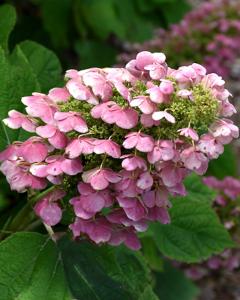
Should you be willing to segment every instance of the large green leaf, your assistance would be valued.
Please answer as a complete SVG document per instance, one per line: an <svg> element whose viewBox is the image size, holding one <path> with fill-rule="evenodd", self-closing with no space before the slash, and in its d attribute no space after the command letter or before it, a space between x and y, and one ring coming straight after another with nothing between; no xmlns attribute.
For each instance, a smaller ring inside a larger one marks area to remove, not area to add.
<svg viewBox="0 0 240 300"><path fill-rule="evenodd" d="M222 179L227 176L237 176L237 167L238 165L237 160L237 156L233 149L232 145L226 145L224 148L224 152L223 154L219 156L219 158L210 162L207 174L210 175L214 176L220 179Z"/></svg>
<svg viewBox="0 0 240 300"><path fill-rule="evenodd" d="M168 24L174 23L172 24L174 24L180 21L184 16L189 9L190 7L190 5L186 3L188 2L181 0L176 1L178 2L174 1L169 2L165 1L165 3L160 3L158 4L162 6L161 7L163 14L166 19ZM154 0L157 2L162 2L164 1L158 0Z"/></svg>
<svg viewBox="0 0 240 300"><path fill-rule="evenodd" d="M192 281L187 278L182 271L173 267L169 262L165 262L164 267L164 271L162 272L155 273L155 279L156 281L154 290L161 300L192 300L196 299L198 292L197 288Z"/></svg>
<svg viewBox="0 0 240 300"><path fill-rule="evenodd" d="M30 95L34 91L40 91L40 87L37 78L32 69L26 57L20 48L16 47L10 58L7 57L2 49L0 49L0 79L1 77L0 86L0 121L7 117L8 111L13 109L23 111L24 106L21 102L21 97L25 95ZM18 139L20 132L19 130L10 130L4 126L1 121L0 128L0 149L5 147L8 143Z"/></svg>
<svg viewBox="0 0 240 300"><path fill-rule="evenodd" d="M150 273L140 253L135 253L123 247L115 248L108 246L97 246L83 240L79 242L74 242L65 237L60 240L57 245L47 236L36 233L25 233L23 232L14 234L0 243L0 300L7 300L17 299L22 300L68 300L72 299L99 300L123 300L127 299L136 300L157 300L158 298L154 292L150 284L151 278Z"/></svg>
<svg viewBox="0 0 240 300"><path fill-rule="evenodd" d="M151 236L145 236L141 238L142 250L144 257L146 260L152 271L162 271L163 269L163 257L161 256L157 246L154 240Z"/></svg>
<svg viewBox="0 0 240 300"><path fill-rule="evenodd" d="M79 54L80 58L80 65L81 69L98 66L99 67L106 67L110 64L111 65L115 63L116 56L117 54L116 50L107 44L106 43L93 40L87 40L83 42L77 42L75 46L76 52Z"/></svg>
<svg viewBox="0 0 240 300"><path fill-rule="evenodd" d="M139 255L120 247L121 248L114 248L107 246L103 246L99 247L87 242L81 241L78 243L64 239L58 244L62 252L62 256L67 279L72 293L76 299L95 300L110 300L114 299L119 300L124 299L138 300L141 294L147 293L149 300L153 300L158 299L152 290L150 284L150 275L145 263ZM144 300L147 299L146 297L140 299ZM150 294L153 298L149 298Z"/></svg>
<svg viewBox="0 0 240 300"><path fill-rule="evenodd" d="M152 37L154 26L152 21L152 17L154 8L152 6L150 1L141 0L142 5L138 3L140 1L136 1L120 0L122 1L115 0L116 11L122 24L124 24L125 30L125 39L129 41L136 42L143 42ZM147 17L145 19L144 14L147 13L147 16L151 15L151 18Z"/></svg>
<svg viewBox="0 0 240 300"><path fill-rule="evenodd" d="M61 84L61 74L62 70L61 65L56 55L50 50L44 47L37 43L30 41L26 41L19 44L18 46L24 54L28 61L30 66L31 66L32 70L36 76L40 86L41 92L48 92L48 90L60 84Z"/></svg>
<svg viewBox="0 0 240 300"><path fill-rule="evenodd" d="M16 21L16 12L13 6L6 4L1 6L0 7L0 46L6 51L8 51L8 40L9 36L15 25Z"/></svg>
<svg viewBox="0 0 240 300"><path fill-rule="evenodd" d="M10 300L14 299L25 300L41 300L45 299L50 300L70 300L68 289L66 284L60 255L55 245L50 238L36 233L17 233L7 239L0 244L0 295L1 300Z"/></svg>
<svg viewBox="0 0 240 300"><path fill-rule="evenodd" d="M0 51L0 76L1 80L0 85L0 121L7 117L7 112L13 109L23 112L24 110L24 106L21 101L21 97L29 95L34 91L45 92L56 85L60 84L61 67L57 58L53 52L34 42L26 41L16 46L13 52L10 56L7 56L1 48ZM16 140L22 140L30 136L22 130L12 130L5 127L1 121L0 128L0 149L4 148L7 144Z"/></svg>
<svg viewBox="0 0 240 300"><path fill-rule="evenodd" d="M207 201L202 201L186 198L187 199L172 199L173 206L170 210L171 219L171 223L167 225L163 225L158 223L153 223L150 227L150 232L161 252L166 256L176 260L190 263L194 262L198 262L208 258L212 255L222 252L226 248L235 246L228 233L220 222L216 214Z"/></svg>
<svg viewBox="0 0 240 300"><path fill-rule="evenodd" d="M116 11L114 0L76 0L76 5L75 9L77 9L78 17L84 20L85 23L90 29L96 37L103 40L109 37L110 34L113 33L119 37L124 38L126 34L124 24L120 20L118 15Z"/></svg>
<svg viewBox="0 0 240 300"><path fill-rule="evenodd" d="M125 281L127 282L132 293L134 293L136 299L139 299L140 295L142 300L145 299L151 300L151 299L155 300L156 296L153 291L151 286L152 282L152 275L147 265L147 261L146 261L144 256L139 252L134 252L122 246L115 249L116 259L125 277ZM144 286L143 284L144 281Z"/></svg>
<svg viewBox="0 0 240 300"><path fill-rule="evenodd" d="M62 47L64 48L68 46L69 40L69 27L71 19L71 14L70 16L71 10L72 0L60 0L62 1L56 0L40 0L39 3L41 7L42 11L43 25L46 30L50 34L52 42L53 42L54 46L58 47Z"/></svg>
<svg viewBox="0 0 240 300"><path fill-rule="evenodd" d="M184 197L175 197L176 200L177 198L180 202L183 198L184 201L191 201L191 200L210 203L208 204L211 205L216 196L216 192L204 184L203 185L202 179L201 177L196 175L197 174L192 174L186 178L184 182L187 191L187 195Z"/></svg>

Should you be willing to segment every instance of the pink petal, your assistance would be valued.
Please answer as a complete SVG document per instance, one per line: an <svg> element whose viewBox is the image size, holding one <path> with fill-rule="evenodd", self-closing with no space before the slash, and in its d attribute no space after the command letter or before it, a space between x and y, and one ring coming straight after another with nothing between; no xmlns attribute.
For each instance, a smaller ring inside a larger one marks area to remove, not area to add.
<svg viewBox="0 0 240 300"><path fill-rule="evenodd" d="M67 102L69 100L70 96L70 95L66 88L54 88L50 90L48 95L51 100L57 103L58 102Z"/></svg>
<svg viewBox="0 0 240 300"><path fill-rule="evenodd" d="M52 163L50 163L47 167L47 172L48 174L53 176L57 176L63 173L61 166L61 161L59 160L60 161L56 161Z"/></svg>
<svg viewBox="0 0 240 300"><path fill-rule="evenodd" d="M124 142L123 141L123 146L125 149L129 149L133 148L137 145L138 141L138 137L137 134L126 138Z"/></svg>
<svg viewBox="0 0 240 300"><path fill-rule="evenodd" d="M64 159L61 163L61 168L63 172L67 174L72 176L77 174L81 172L82 172L83 168L80 160L76 159L73 160L69 159Z"/></svg>
<svg viewBox="0 0 240 300"><path fill-rule="evenodd" d="M49 202L44 200L41 202L36 204L34 208L34 209L38 216L39 215L44 222L45 223L50 226L53 226L60 222L62 216L62 212L61 209L57 203L47 203Z"/></svg>
<svg viewBox="0 0 240 300"><path fill-rule="evenodd" d="M153 184L153 179L149 172L145 172L141 174L140 177L137 182L137 186L140 188L145 190L146 189L150 188Z"/></svg>
<svg viewBox="0 0 240 300"><path fill-rule="evenodd" d="M119 118L116 119L116 125L124 129L130 129L136 126L138 122L138 113L134 110L130 108L126 108L119 113Z"/></svg>
<svg viewBox="0 0 240 300"><path fill-rule="evenodd" d="M141 246L140 242L135 233L131 232L127 232L125 242L124 242L127 247L133 250L137 250L136 251L140 249L141 247Z"/></svg>
<svg viewBox="0 0 240 300"><path fill-rule="evenodd" d="M36 142L28 142L23 144L22 144L19 150L19 155L23 157L24 159L25 160L30 163L40 162L44 161L48 154L48 150L46 146L44 144Z"/></svg>
<svg viewBox="0 0 240 300"><path fill-rule="evenodd" d="M109 182L113 183L117 183L121 180L121 176L115 172L114 172L111 170L105 169L104 172L104 176Z"/></svg>
<svg viewBox="0 0 240 300"><path fill-rule="evenodd" d="M86 196L80 196L80 198L81 204L84 210L88 212L92 212L95 213L101 211L104 206L105 206L105 202L103 197L101 197L98 193L94 193Z"/></svg>
<svg viewBox="0 0 240 300"><path fill-rule="evenodd" d="M100 221L98 224L94 224L94 225L88 232L89 237L96 243L107 242L111 237L111 228L109 225L102 223L101 225Z"/></svg>
<svg viewBox="0 0 240 300"><path fill-rule="evenodd" d="M40 136L44 138L48 138L53 137L56 132L57 128L51 125L46 125L44 126L40 126L36 128L36 133Z"/></svg>
<svg viewBox="0 0 240 300"><path fill-rule="evenodd" d="M59 131L56 131L55 135L52 137L48 139L49 143L57 149L64 149L66 147L67 143L67 138L64 134Z"/></svg>
<svg viewBox="0 0 240 300"><path fill-rule="evenodd" d="M154 207L155 205L155 191L148 191L146 192L142 195L142 197L143 201L146 206L150 208Z"/></svg>
<svg viewBox="0 0 240 300"><path fill-rule="evenodd" d="M31 173L32 174L35 176L43 178L48 176L47 168L49 167L45 164L32 164L29 170Z"/></svg>

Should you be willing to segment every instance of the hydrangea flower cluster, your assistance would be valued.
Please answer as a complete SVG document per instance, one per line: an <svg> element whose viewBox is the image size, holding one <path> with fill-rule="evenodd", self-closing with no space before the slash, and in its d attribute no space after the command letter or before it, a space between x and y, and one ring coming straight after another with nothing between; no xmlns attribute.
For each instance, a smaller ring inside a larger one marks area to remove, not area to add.
<svg viewBox="0 0 240 300"><path fill-rule="evenodd" d="M124 63L134 56L141 50L156 51L160 51L164 50L168 57L168 61L175 67L179 66L179 62L183 63L192 62L198 62L202 64L207 68L208 72L215 72L222 76L229 76L232 66L236 59L240 57L240 4L239 0L211 0L203 3L194 10L187 14L179 24L172 25L169 30L157 29L153 39L142 44L126 44L125 48L126 53L119 56L119 61ZM178 49L178 55L176 55L176 49Z"/></svg>
<svg viewBox="0 0 240 300"><path fill-rule="evenodd" d="M83 235L96 243L106 242L112 245L123 243L131 249L139 249L140 244L136 234L147 229L149 221L158 221L164 224L170 223L168 210L171 205L169 195L186 195L183 180L192 170L198 174L205 174L209 160L217 158L224 150L223 146L239 136L238 128L227 118L237 111L228 99L231 94L225 89L223 79L214 73L208 75L204 67L196 63L175 69L168 67L164 53L152 53L144 51L140 53L123 68L93 68L81 71L69 70L65 74L66 83L63 88L54 88L47 94L35 93L22 99L27 115L13 110L3 122L13 129L21 128L34 135L23 142L15 142L0 154L1 170L5 175L12 189L21 192L29 191L39 199L34 205L35 213L49 226L55 226L64 218L64 224L68 224L75 238ZM44 192L38 196L37 190Z"/></svg>
<svg viewBox="0 0 240 300"><path fill-rule="evenodd" d="M240 206L240 180L232 177L226 177L222 180L218 180L217 178L213 177L204 177L203 182L208 186L216 190L217 194L216 198L213 205L217 213L234 240L239 241L239 228ZM240 267L240 253L239 249L226 249L222 254L212 257L203 263L199 264L191 265L184 266L185 272L187 276L194 280L199 280L205 276L209 276L213 272L221 272L232 271Z"/></svg>

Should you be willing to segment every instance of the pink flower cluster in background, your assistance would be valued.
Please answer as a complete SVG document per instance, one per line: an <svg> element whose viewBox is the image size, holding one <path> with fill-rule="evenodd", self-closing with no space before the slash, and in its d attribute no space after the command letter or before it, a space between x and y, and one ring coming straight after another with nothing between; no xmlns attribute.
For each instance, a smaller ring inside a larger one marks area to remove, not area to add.
<svg viewBox="0 0 240 300"><path fill-rule="evenodd" d="M6 150L0 153L1 169L12 189L21 193L28 190L39 199L34 205L35 212L46 225L53 226L61 222L64 215L64 223L69 225L74 237L85 236L98 244L106 242L112 245L124 244L132 249L139 249L140 245L136 232L146 231L149 221L158 221L166 225L170 221L168 210L171 205L169 195L186 195L183 179L192 171L201 175L206 172L209 160L217 158L224 150L223 146L239 136L238 128L228 118L237 111L228 99L230 94L225 88L223 79L214 73L207 74L204 67L196 63L176 69L168 67L164 53L152 53L144 51L140 53L123 68L93 68L80 71L70 70L65 73L66 85L62 88L54 88L47 94L35 93L21 99L25 106L26 114L12 110L4 121L5 125L14 129L20 128L33 134L30 138L23 142L17 141L8 146ZM42 198L38 191L45 193Z"/></svg>
<svg viewBox="0 0 240 300"><path fill-rule="evenodd" d="M217 194L216 198L213 205L221 220L235 241L239 241L239 230L240 204L240 180L232 177L226 177L222 180L218 180L217 178L213 177L204 177L203 182L208 186L216 190ZM212 257L203 263L199 264L183 266L185 270L187 276L195 280L199 280L205 276L209 276L213 272L221 272L232 271L240 267L240 253L239 249L226 249L222 254Z"/></svg>
<svg viewBox="0 0 240 300"><path fill-rule="evenodd" d="M239 0L211 0L203 3L194 10L187 14L179 24L171 25L168 30L160 29L156 30L155 34L152 40L147 41L142 44L125 44L125 54L120 55L119 62L124 63L136 55L136 53L143 50L154 51L163 51L167 54L169 63L175 66L179 66L179 63L196 62L202 63L206 67L209 72L215 72L222 76L229 76L233 64L237 58L240 58L240 4ZM178 54L176 56L176 48Z"/></svg>

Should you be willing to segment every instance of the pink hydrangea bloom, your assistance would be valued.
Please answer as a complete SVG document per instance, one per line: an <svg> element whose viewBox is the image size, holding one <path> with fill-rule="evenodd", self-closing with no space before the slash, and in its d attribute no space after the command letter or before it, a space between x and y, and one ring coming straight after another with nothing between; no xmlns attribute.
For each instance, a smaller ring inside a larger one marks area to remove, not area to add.
<svg viewBox="0 0 240 300"><path fill-rule="evenodd" d="M62 211L60 205L56 202L59 200L63 198L66 194L63 190L56 190L52 192L51 192L34 206L34 210L37 215L42 219L44 223L50 226L53 226L59 223L62 217Z"/></svg>
<svg viewBox="0 0 240 300"><path fill-rule="evenodd" d="M121 155L121 149L119 145L115 142L109 139L107 140L95 140L94 143L94 150L93 148L94 153L98 154L102 154L105 153L114 158L119 158Z"/></svg>
<svg viewBox="0 0 240 300"><path fill-rule="evenodd" d="M151 136L149 136L145 134L134 132L127 135L125 140L123 143L124 148L129 149L134 148L134 147L138 150L142 152L148 152L152 151L154 145L154 141Z"/></svg>
<svg viewBox="0 0 240 300"><path fill-rule="evenodd" d="M86 183L90 183L92 187L96 190L102 190L106 188L107 188L110 183L116 183L120 181L121 179L120 175L119 175L111 170L112 169L102 169L96 168L91 170L90 170L83 173L82 176L84 182Z"/></svg>
<svg viewBox="0 0 240 300"><path fill-rule="evenodd" d="M203 134L197 145L197 147L201 152L206 154L209 158L218 158L219 155L223 153L224 149L224 148L223 144L218 141L212 134Z"/></svg>
<svg viewBox="0 0 240 300"><path fill-rule="evenodd" d="M94 152L95 143L95 139L91 138L83 137L72 140L69 144L68 144L65 151L69 158L74 158L78 157L82 154L90 154Z"/></svg>
<svg viewBox="0 0 240 300"><path fill-rule="evenodd" d="M178 91L177 94L179 96L183 98L187 98L188 99L193 100L192 91L186 89L182 89Z"/></svg>
<svg viewBox="0 0 240 300"><path fill-rule="evenodd" d="M100 118L105 122L109 124L116 124L118 127L126 129L130 129L136 126L138 121L138 115L136 111L131 108L125 107L127 108L122 108L113 102L111 101L112 102L107 102L96 106L92 109L91 113L94 118Z"/></svg>
<svg viewBox="0 0 240 300"><path fill-rule="evenodd" d="M171 221L168 210L171 205L170 196L185 196L187 192L183 183L185 177L191 172L202 174L206 172L209 160L218 157L223 151L223 145L238 137L238 129L230 120L222 118L236 112L228 100L230 94L225 88L223 79L215 74L207 74L205 68L197 64L183 66L176 70L168 67L164 53L152 53L143 51L124 68L92 68L80 71L70 70L66 72L66 85L61 88L53 88L47 95L38 93L22 98L27 114L25 115L16 111L9 111L9 117L3 122L11 128L21 128L36 135L25 141L15 141L0 153L0 170L4 174L12 189L21 193L29 190L38 200L34 207L34 211L47 226L54 226L60 222L64 231L65 221L61 223L63 211L76 217L67 224L71 230L74 238L84 237L97 244L106 243L117 246L122 243L135 251L141 247L136 233L146 231L150 222L155 221L167 224ZM224 191L232 198L239 188L236 182L230 181L229 186L235 187ZM210 117L206 116L203 107L209 110ZM199 97L205 102L204 106L198 101Z"/></svg>
<svg viewBox="0 0 240 300"><path fill-rule="evenodd" d="M17 152L18 154L18 156L22 157L24 160L30 163L41 162L47 157L48 153L48 148L46 144L40 139L36 138L31 138L29 139L20 145Z"/></svg>
<svg viewBox="0 0 240 300"><path fill-rule="evenodd" d="M57 103L60 102L67 102L69 100L70 96L70 94L66 88L54 88L49 91L48 96L52 101Z"/></svg>
<svg viewBox="0 0 240 300"><path fill-rule="evenodd" d="M160 91L164 94L168 95L173 93L174 91L174 87L173 83L169 80L166 80L162 79L159 87Z"/></svg>
<svg viewBox="0 0 240 300"><path fill-rule="evenodd" d="M134 98L130 103L131 107L139 107L140 110L145 114L149 114L153 113L156 109L156 105L146 96L140 96L142 97Z"/></svg>
<svg viewBox="0 0 240 300"><path fill-rule="evenodd" d="M181 134L180 135L184 136L188 138L190 138L195 141L198 141L199 137L197 133L194 129L190 128L183 128L177 131Z"/></svg>
<svg viewBox="0 0 240 300"><path fill-rule="evenodd" d="M39 177L42 178L49 176L58 176L64 173L72 176L77 174L81 172L83 168L80 160L78 159L68 159L61 156L49 156L46 160L46 162L41 164L40 163L36 164L32 164L30 168L30 172L34 175Z"/></svg>
<svg viewBox="0 0 240 300"><path fill-rule="evenodd" d="M160 120L164 118L165 119L169 122L171 123L175 123L175 117L169 113L165 111L157 111L155 112L154 112L152 116L153 120L158 121L156 120Z"/></svg>
<svg viewBox="0 0 240 300"><path fill-rule="evenodd" d="M201 175L205 173L207 169L208 164L208 160L206 156L202 153L197 151L194 147L192 147L185 149L181 154L181 158L186 168L191 169L189 170L194 170L197 174Z"/></svg>
<svg viewBox="0 0 240 300"><path fill-rule="evenodd" d="M32 96L24 97L22 99L23 104L27 106L26 108L26 112L27 112L29 116L37 118L39 118L44 122L47 124L53 124L54 122L54 114L57 110L56 104L49 98L45 95L40 93L33 93L33 95Z"/></svg>
<svg viewBox="0 0 240 300"><path fill-rule="evenodd" d="M54 116L54 118L57 122L57 125L60 131L63 132L68 132L74 130L80 133L84 133L88 132L88 128L86 123L79 113L71 112L56 112Z"/></svg>
<svg viewBox="0 0 240 300"><path fill-rule="evenodd" d="M159 140L155 142L155 144L153 150L147 154L148 161L152 164L153 164L161 160L164 161L172 160L174 158L175 154L174 145L172 141L164 140Z"/></svg>
<svg viewBox="0 0 240 300"><path fill-rule="evenodd" d="M13 129L23 128L25 130L29 132L35 132L36 126L36 122L31 118L21 113L14 110L10 110L8 114L8 118L4 119L3 122L5 125Z"/></svg>
<svg viewBox="0 0 240 300"><path fill-rule="evenodd" d="M233 138L238 138L239 136L239 128L235 125L234 125L232 121L227 119L223 119L215 122L210 128L213 133L213 135L219 142L223 144L227 144L231 142Z"/></svg>
<svg viewBox="0 0 240 300"><path fill-rule="evenodd" d="M95 105L99 103L98 99L92 93L88 87L87 87L82 83L81 83L80 79L76 78L69 80L66 85L68 92L69 90L70 95L74 97L76 99L82 101L87 101L88 103L95 104Z"/></svg>
<svg viewBox="0 0 240 300"><path fill-rule="evenodd" d="M143 158L136 156L126 155L121 157L124 158L122 162L122 166L125 170L130 171L131 171L135 170L139 168L139 169L143 169L145 172L147 168L147 164L146 162Z"/></svg>

